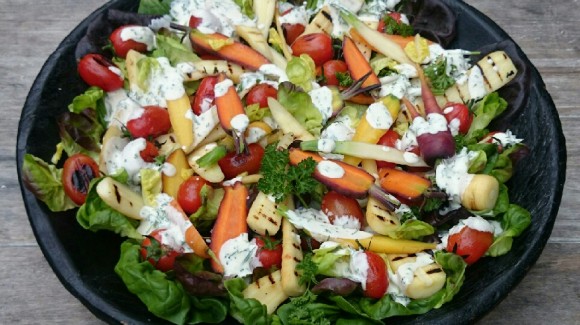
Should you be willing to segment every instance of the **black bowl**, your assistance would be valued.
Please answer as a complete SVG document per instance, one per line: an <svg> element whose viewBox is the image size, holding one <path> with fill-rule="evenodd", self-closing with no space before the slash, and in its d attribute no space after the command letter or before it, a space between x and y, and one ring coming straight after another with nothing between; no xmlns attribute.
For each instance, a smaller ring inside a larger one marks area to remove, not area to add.
<svg viewBox="0 0 580 325"><path fill-rule="evenodd" d="M64 286L99 318L111 323L160 323L165 322L151 314L135 295L130 293L113 270L119 256L120 238L108 232L92 233L81 228L75 220L74 212L52 213L22 185L21 170L24 153L30 153L47 160L52 156L55 144L59 142L56 120L75 96L87 88L77 75L74 54L76 44L86 31L89 22L108 9L136 10L138 0L117 0L107 4L90 15L71 32L48 59L31 88L21 115L17 145L17 166L25 206L36 238L47 260ZM525 55L523 59L532 71L529 104L513 122L510 128L530 146L533 155L518 165L519 169L510 182L510 197L514 202L528 209L532 215L532 225L514 241L513 248L507 255L497 258L486 258L468 269L464 286L455 298L441 308L418 316L400 317L393 321L404 323L455 324L472 322L480 318L500 302L522 279L538 258L550 235L559 207L565 178L566 158L565 142L556 108L539 74ZM462 1L446 1L458 16L458 35L451 47L473 49L510 38L495 23Z"/></svg>

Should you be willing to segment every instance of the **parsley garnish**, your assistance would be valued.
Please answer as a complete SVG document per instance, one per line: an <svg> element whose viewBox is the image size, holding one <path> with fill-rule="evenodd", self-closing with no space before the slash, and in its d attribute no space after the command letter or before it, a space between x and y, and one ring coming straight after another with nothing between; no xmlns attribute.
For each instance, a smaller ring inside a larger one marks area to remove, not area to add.
<svg viewBox="0 0 580 325"><path fill-rule="evenodd" d="M352 85L354 81L348 72L335 72L336 79L338 80L340 86L344 87L348 87Z"/></svg>
<svg viewBox="0 0 580 325"><path fill-rule="evenodd" d="M429 78L432 90L435 95L443 95L446 89L450 87L455 84L455 79L446 73L446 66L447 68L446 58L441 56L433 62L427 66L424 70L425 75Z"/></svg>
<svg viewBox="0 0 580 325"><path fill-rule="evenodd" d="M303 258L301 262L297 264L296 269L301 271L299 282L300 285L308 284L313 283L317 283L316 276L318 271L318 267L316 263L312 261L313 253L306 253Z"/></svg>
<svg viewBox="0 0 580 325"><path fill-rule="evenodd" d="M295 195L305 206L306 204L302 196L314 191L318 183L312 176L316 166L316 162L310 158L302 161L296 166L289 165L288 149L278 150L275 143L266 147L260 170L263 177L258 181L258 189L264 193L272 195L278 203L283 201L290 195Z"/></svg>
<svg viewBox="0 0 580 325"><path fill-rule="evenodd" d="M400 35L405 37L407 36L411 36L415 35L413 26L400 22L399 22L390 16L389 15L385 15L384 20L383 18L385 25L385 33L393 35Z"/></svg>

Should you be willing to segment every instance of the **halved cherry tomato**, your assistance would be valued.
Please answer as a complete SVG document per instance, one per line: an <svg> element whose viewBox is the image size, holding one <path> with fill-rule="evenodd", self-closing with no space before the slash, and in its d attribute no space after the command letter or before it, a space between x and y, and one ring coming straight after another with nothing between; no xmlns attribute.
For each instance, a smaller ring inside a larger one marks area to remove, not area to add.
<svg viewBox="0 0 580 325"><path fill-rule="evenodd" d="M271 237L256 237L255 240L258 247L257 256L260 262L264 268L269 269L275 265L279 270L281 268L282 256L282 246L279 240Z"/></svg>
<svg viewBox="0 0 580 325"><path fill-rule="evenodd" d="M134 50L142 53L147 52L147 44L136 41L132 39L123 40L121 36L123 30L130 27L134 27L147 28L142 26L132 25L126 25L116 28L111 34L109 38L114 49L115 55L122 58L126 58L127 53L131 50Z"/></svg>
<svg viewBox="0 0 580 325"><path fill-rule="evenodd" d="M189 23L188 22L189 27L193 28L197 28L201 23L202 22L202 18L197 17L192 15L190 18Z"/></svg>
<svg viewBox="0 0 580 325"><path fill-rule="evenodd" d="M246 105L250 105L258 103L260 106L260 108L268 107L268 98L271 97L277 100L277 90L272 86L268 84L258 84L250 89L246 97Z"/></svg>
<svg viewBox="0 0 580 325"><path fill-rule="evenodd" d="M109 59L99 54L87 54L80 60L77 68L80 76L88 85L98 87L107 92L113 91L122 88L124 82L122 77L116 72L118 69Z"/></svg>
<svg viewBox="0 0 580 325"><path fill-rule="evenodd" d="M260 168L262 159L264 155L264 149L257 143L248 144L248 153L243 152L239 154L232 152L229 153L218 161L219 165L227 180L233 178L244 172L251 174L257 173Z"/></svg>
<svg viewBox="0 0 580 325"><path fill-rule="evenodd" d="M348 217L355 218L359 223L362 227L364 220L364 215L362 210L356 199L349 197L343 195L337 192L333 191L328 191L324 196L322 200L321 207L322 212L327 215L331 223L334 224L337 218L346 216Z"/></svg>
<svg viewBox="0 0 580 325"><path fill-rule="evenodd" d="M186 214L190 215L196 212L202 205L202 200L201 191L204 185L209 185L209 183L203 178L199 176L191 176L180 185L177 195L177 200L179 204Z"/></svg>
<svg viewBox="0 0 580 325"><path fill-rule="evenodd" d="M381 145L396 148L396 142L399 138L399 137L398 133L390 129L379 139L378 144ZM394 163L382 161L376 161L377 167L378 168L395 168L396 164Z"/></svg>
<svg viewBox="0 0 580 325"><path fill-rule="evenodd" d="M459 123L458 132L461 134L465 134L468 132L473 120L473 115L469 109L465 104L457 103L449 103L443 107L443 112L446 119L450 124L454 123ZM456 119L456 122L452 121Z"/></svg>
<svg viewBox="0 0 580 325"><path fill-rule="evenodd" d="M304 32L305 28L306 27L302 24L296 23L297 24L283 23L282 26L284 35L286 42L288 45L292 45L295 40Z"/></svg>
<svg viewBox="0 0 580 325"><path fill-rule="evenodd" d="M324 33L314 33L301 36L295 40L291 46L293 56L299 56L302 54L308 54L313 60L316 66L320 66L334 57L334 50L332 44L332 40L330 36Z"/></svg>
<svg viewBox="0 0 580 325"><path fill-rule="evenodd" d="M134 138L144 137L142 138L156 137L167 133L171 129L171 124L168 111L162 107L156 106L145 106L143 114L139 117L128 121L126 126L128 130Z"/></svg>
<svg viewBox="0 0 580 325"><path fill-rule="evenodd" d="M150 141L146 141L146 147L142 150L140 151L140 155L143 160L150 163L155 161L155 158L159 155L159 151L155 144Z"/></svg>
<svg viewBox="0 0 580 325"><path fill-rule="evenodd" d="M96 162L90 157L80 153L71 156L66 160L63 167L62 178L63 187L66 194L72 201L78 205L82 205L85 201L89 188L90 181L94 178L98 177L99 173L99 168Z"/></svg>
<svg viewBox="0 0 580 325"><path fill-rule="evenodd" d="M467 264L471 265L481 258L487 251L493 242L493 233L489 232L485 232L473 229L465 225L459 232L449 236L448 238L447 251L456 253L464 259Z"/></svg>
<svg viewBox="0 0 580 325"><path fill-rule="evenodd" d="M176 258L180 256L180 252L176 251L169 247L161 243L161 234L164 229L156 229L142 241L140 253L143 260L147 260L157 269L163 272L167 272L173 269Z"/></svg>
<svg viewBox="0 0 580 325"><path fill-rule="evenodd" d="M480 142L485 143L494 143L498 145L498 151L500 154L503 150L503 146L501 142L495 139L494 140L494 135L498 134L499 133L503 133L500 131L491 131L493 132L489 132Z"/></svg>
<svg viewBox="0 0 580 325"><path fill-rule="evenodd" d="M192 107L193 111L197 116L201 114L210 108L215 104L215 95L214 88L218 81L218 76L208 76L203 79L200 84L198 89L197 89Z"/></svg>
<svg viewBox="0 0 580 325"><path fill-rule="evenodd" d="M375 253L370 251L365 251L369 267L367 273L366 287L363 293L364 296L376 299L382 298L386 293L389 285L389 281L386 268L386 264L382 257Z"/></svg>
<svg viewBox="0 0 580 325"><path fill-rule="evenodd" d="M331 60L326 62L322 66L322 71L324 75L326 81L326 85L339 86L339 82L336 76L336 72L344 73L348 72L348 68L345 62L341 60Z"/></svg>

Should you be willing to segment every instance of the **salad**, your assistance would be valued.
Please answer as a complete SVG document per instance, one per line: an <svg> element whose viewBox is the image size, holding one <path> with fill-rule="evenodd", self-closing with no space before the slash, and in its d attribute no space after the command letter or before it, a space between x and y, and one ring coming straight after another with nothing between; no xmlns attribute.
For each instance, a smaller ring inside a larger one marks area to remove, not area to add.
<svg viewBox="0 0 580 325"><path fill-rule="evenodd" d="M532 217L526 209L510 202L507 184L520 159L530 152L524 143L503 124L525 105L525 72L510 44L502 43L476 51L446 48L455 36L455 17L446 5L440 1L354 0L311 0L304 2L257 0L141 0L137 14L110 10L105 17L93 23L77 47L78 74L87 85L86 92L77 95L57 122L61 139L50 162L27 153L22 172L26 186L53 211L76 209L76 221L89 231L111 231L124 238L115 272L154 315L173 323L221 323L229 316L244 324L281 324L378 323L389 317L425 313L452 300L464 281L466 268L480 260L507 254L515 238L529 226Z"/></svg>

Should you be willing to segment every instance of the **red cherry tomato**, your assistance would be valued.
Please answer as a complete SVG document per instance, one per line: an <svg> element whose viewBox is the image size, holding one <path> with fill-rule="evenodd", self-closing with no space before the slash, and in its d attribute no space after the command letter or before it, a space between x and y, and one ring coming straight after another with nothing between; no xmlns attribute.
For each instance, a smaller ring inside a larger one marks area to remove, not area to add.
<svg viewBox="0 0 580 325"><path fill-rule="evenodd" d="M161 243L161 233L165 229L159 229L154 231L142 241L140 253L143 260L147 260L157 269L164 272L171 271L174 267L175 259L181 255L180 252L176 251L169 247Z"/></svg>
<svg viewBox="0 0 580 325"><path fill-rule="evenodd" d="M98 87L107 92L113 91L122 88L124 82L121 76L112 70L117 69L117 68L110 60L99 54L87 54L80 60L77 68L80 76L88 85Z"/></svg>
<svg viewBox="0 0 580 325"><path fill-rule="evenodd" d="M140 151L140 155L143 160L150 163L155 161L155 158L159 155L159 151L155 144L150 141L146 141L146 147L142 150Z"/></svg>
<svg viewBox="0 0 580 325"><path fill-rule="evenodd" d="M64 163L62 175L62 182L65 193L72 201L78 205L82 205L85 201L89 188L90 181L94 178L98 177L99 173L99 168L96 162L89 156L82 154L75 154L68 158Z"/></svg>
<svg viewBox="0 0 580 325"><path fill-rule="evenodd" d="M177 200L184 212L190 215L196 212L202 205L202 200L201 191L204 185L210 185L207 181L201 177L197 176L191 176L185 181L181 184L178 190L177 196Z"/></svg>
<svg viewBox="0 0 580 325"><path fill-rule="evenodd" d="M123 40L121 36L123 30L129 27L137 27L148 28L143 26L131 25L126 25L118 28L114 30L111 34L109 38L114 49L115 55L122 58L126 58L127 53L131 50L134 50L142 53L147 52L147 44L135 41L131 39Z"/></svg>
<svg viewBox="0 0 580 325"><path fill-rule="evenodd" d="M197 91L196 92L192 108L194 113L198 116L215 104L215 95L214 88L218 81L218 76L209 76L204 78L201 82Z"/></svg>
<svg viewBox="0 0 580 325"><path fill-rule="evenodd" d="M476 230L465 226L461 231L448 237L447 251L456 253L464 259L467 264L471 265L481 258L487 251L493 242L493 233Z"/></svg>
<svg viewBox="0 0 580 325"><path fill-rule="evenodd" d="M381 145L386 146L394 148L396 147L396 142L399 138L399 134L392 130L389 130L379 139L378 144ZM394 163L382 161L377 161L376 164L377 164L377 168L395 168L396 164Z"/></svg>
<svg viewBox="0 0 580 325"><path fill-rule="evenodd" d="M269 269L275 265L279 270L281 268L282 256L282 246L280 242L275 239L271 237L256 237L256 244L258 247L257 256L260 262L264 268Z"/></svg>
<svg viewBox="0 0 580 325"><path fill-rule="evenodd" d="M446 119L450 124L459 122L458 132L461 134L466 134L469 130L470 127L473 120L473 115L469 109L465 104L457 103L449 103L443 108L443 112ZM457 122L451 122L456 119L457 119Z"/></svg>
<svg viewBox="0 0 580 325"><path fill-rule="evenodd" d="M498 134L499 133L503 133L500 131L493 131L489 133L481 140L481 142L486 143L494 143L498 145L498 151L500 154L503 150L503 146L499 140L494 139L494 135Z"/></svg>
<svg viewBox="0 0 580 325"><path fill-rule="evenodd" d="M135 139L140 137L144 138L155 137L168 133L171 127L171 124L168 111L162 107L156 106L146 106L142 115L139 117L128 121L126 126L128 130Z"/></svg>
<svg viewBox="0 0 580 325"><path fill-rule="evenodd" d="M233 178L244 172L248 172L250 175L258 172L260 168L262 159L264 155L264 149L257 143L248 144L248 153L243 152L239 154L232 152L229 153L218 161L219 165L227 180Z"/></svg>
<svg viewBox="0 0 580 325"><path fill-rule="evenodd" d="M385 261L377 254L373 252L369 251L365 251L369 267L367 274L366 287L363 293L364 296L376 299L380 299L386 294L389 283Z"/></svg>
<svg viewBox="0 0 580 325"><path fill-rule="evenodd" d="M284 35L286 42L288 45L292 45L295 40L304 32L305 28L306 27L302 24L297 24L299 23L294 24L284 23L282 25Z"/></svg>
<svg viewBox="0 0 580 325"><path fill-rule="evenodd" d="M354 218L358 220L360 225L362 226L364 219L364 215L362 210L356 199L342 195L337 192L333 191L328 191L324 196L322 200L321 207L322 212L326 214L333 225L335 222L336 218L344 216L349 216Z"/></svg>
<svg viewBox="0 0 580 325"><path fill-rule="evenodd" d="M320 66L333 58L334 54L331 37L324 33L315 33L304 35L296 39L291 46L293 56L299 56L302 54L308 54L313 60L316 66Z"/></svg>
<svg viewBox="0 0 580 325"><path fill-rule="evenodd" d="M268 84L259 84L251 88L246 97L246 105L250 105L258 103L260 106L260 108L268 107L268 103L267 98L270 97L277 99L277 90L272 86Z"/></svg>
<svg viewBox="0 0 580 325"><path fill-rule="evenodd" d="M189 23L189 27L193 28L197 28L201 23L202 22L202 18L197 17L192 15L190 18Z"/></svg>
<svg viewBox="0 0 580 325"><path fill-rule="evenodd" d="M341 60L331 60L326 62L322 65L322 69L327 85L339 86L339 82L336 76L336 72L344 73L348 72L348 68L345 62Z"/></svg>

